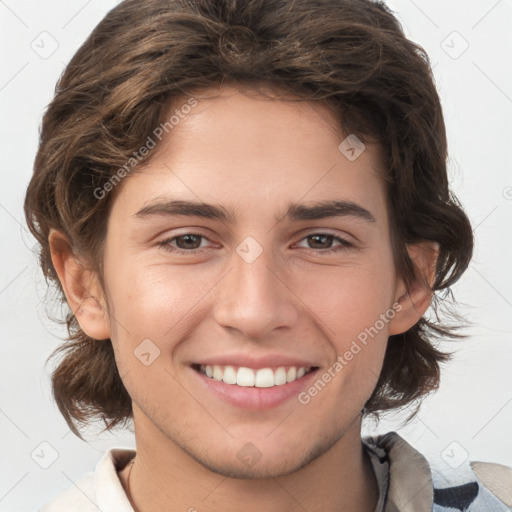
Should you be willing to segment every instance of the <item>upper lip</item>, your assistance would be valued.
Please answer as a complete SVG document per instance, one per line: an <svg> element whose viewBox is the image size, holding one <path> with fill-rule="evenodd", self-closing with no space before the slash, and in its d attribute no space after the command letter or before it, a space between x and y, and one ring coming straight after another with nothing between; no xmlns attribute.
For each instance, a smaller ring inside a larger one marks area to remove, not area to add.
<svg viewBox="0 0 512 512"><path fill-rule="evenodd" d="M285 366L306 367L312 368L317 366L313 362L298 358L295 356L280 354L269 354L260 356L245 354L225 354L206 358L199 361L194 364L201 365L212 365L226 366L228 365L240 367L245 367L255 369Z"/></svg>

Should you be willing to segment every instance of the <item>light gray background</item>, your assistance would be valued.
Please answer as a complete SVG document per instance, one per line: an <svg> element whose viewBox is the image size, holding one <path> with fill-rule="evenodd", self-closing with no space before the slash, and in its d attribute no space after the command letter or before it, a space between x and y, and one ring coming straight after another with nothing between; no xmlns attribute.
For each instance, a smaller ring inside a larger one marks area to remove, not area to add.
<svg viewBox="0 0 512 512"><path fill-rule="evenodd" d="M475 0L469 1L423 0L396 0L388 2L404 25L407 36L424 46L431 58L446 117L450 150L449 171L452 184L474 224L477 251L469 270L454 290L462 311L473 324L469 339L457 344L457 358L443 372L440 390L426 401L418 418L405 428L399 424L404 415L391 415L378 426L367 424L364 432L396 430L409 442L441 464L456 466L466 458L512 464L512 233L512 178L510 152L512 144L512 0ZM55 84L66 63L107 11L118 3L111 0L68 1L0 0L0 43L2 62L0 70L1 145L0 222L1 243L0 306L1 341L0 376L0 511L31 511L94 468L105 449L115 446L133 446L132 434L92 436L87 444L71 434L51 398L48 373L44 363L65 331L46 317L45 287L33 249L34 243L23 222L22 203L35 156L41 115L52 96ZM55 450L57 458L46 470L39 466L51 464Z"/></svg>

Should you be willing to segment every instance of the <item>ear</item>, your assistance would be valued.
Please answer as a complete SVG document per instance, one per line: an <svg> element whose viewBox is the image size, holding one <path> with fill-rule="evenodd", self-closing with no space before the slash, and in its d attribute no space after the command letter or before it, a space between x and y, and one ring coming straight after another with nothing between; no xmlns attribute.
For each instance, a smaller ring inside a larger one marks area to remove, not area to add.
<svg viewBox="0 0 512 512"><path fill-rule="evenodd" d="M435 278L435 272L437 260L439 252L439 245L435 242L426 241L415 244L408 245L408 253L414 265L415 277L414 281L410 286L409 293L402 279L399 280L395 297L395 304L399 305L393 307L397 313L393 319L389 322L389 335L401 334L415 325L427 310L430 305L433 294L432 288Z"/></svg>
<svg viewBox="0 0 512 512"><path fill-rule="evenodd" d="M60 232L52 229L49 236L49 242L52 261L65 294L68 303L83 331L91 338L101 340L110 338L110 327L105 298L96 273L86 267L82 259L74 253L68 238Z"/></svg>

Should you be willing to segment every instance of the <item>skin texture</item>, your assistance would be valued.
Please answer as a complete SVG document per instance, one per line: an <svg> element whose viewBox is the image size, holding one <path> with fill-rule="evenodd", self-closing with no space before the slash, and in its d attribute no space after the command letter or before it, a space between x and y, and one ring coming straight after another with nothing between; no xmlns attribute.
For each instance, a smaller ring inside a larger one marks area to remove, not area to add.
<svg viewBox="0 0 512 512"><path fill-rule="evenodd" d="M394 268L384 184L379 176L379 149L369 144L356 161L349 161L337 148L344 138L332 113L319 103L272 100L225 85L214 94L197 95L198 105L161 141L151 162L119 184L108 222L104 264L105 289L100 288L98 276L83 265L60 234L52 232L53 260L70 304L86 334L97 339L111 339L121 377L133 401L137 454L131 475L131 498L139 511L149 510L250 511L341 510L373 511L376 504L376 481L360 444L361 410L377 383L389 335L403 332L416 323L428 306L431 296L420 277L408 295ZM225 352L251 355L282 354L311 361L324 374L360 334L395 304L400 306L393 319L305 406L295 398L268 410L247 410L227 403L207 391L190 365ZM232 221L168 215L135 216L144 207L167 198L212 203L234 211ZM352 216L293 221L283 217L290 202L311 205L322 200L348 200L370 211L375 222ZM425 243L409 247L419 273L431 281L436 248ZM160 356L147 367L133 353L143 339L149 339L160 349ZM255 239L263 252L249 264L235 250L248 235ZM261 459L250 467L236 456L249 441L261 452ZM206 238L168 240L193 232ZM167 247L191 251L187 254L172 253L160 243L167 240ZM325 239L307 238L315 233L335 236ZM340 243L335 237L342 237L350 246ZM126 470L119 475L125 485Z"/></svg>

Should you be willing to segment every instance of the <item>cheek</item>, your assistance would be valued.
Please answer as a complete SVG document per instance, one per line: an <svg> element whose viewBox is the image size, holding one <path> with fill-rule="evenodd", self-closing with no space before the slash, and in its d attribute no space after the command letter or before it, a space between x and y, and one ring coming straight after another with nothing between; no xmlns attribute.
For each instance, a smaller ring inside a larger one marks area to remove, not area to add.
<svg viewBox="0 0 512 512"><path fill-rule="evenodd" d="M338 411L338 419L343 420L346 409L353 407L355 412L361 409L374 390L380 374L387 345L389 320L395 315L390 299L393 281L385 272L370 271L366 268L355 268L350 271L338 272L336 276L326 276L311 280L312 284L309 288L309 300L307 304L319 320L317 324L323 335L328 340L331 350L332 365L317 376L331 391L327 393L320 392L324 385L315 383L301 395L303 400L314 400L320 409Z"/></svg>
<svg viewBox="0 0 512 512"><path fill-rule="evenodd" d="M387 345L389 323L396 313L393 307L395 276L391 255L382 250L379 257L362 261L351 266L335 268L328 272L317 272L315 276L310 275L307 285L297 294L308 299L304 301L318 319L317 324L332 349L333 365L325 376L329 380L334 374L332 390L338 389L329 399L338 400L340 396L352 396L356 402L364 403L373 390L378 379ZM329 400L327 395L322 399Z"/></svg>
<svg viewBox="0 0 512 512"><path fill-rule="evenodd" d="M197 306L208 292L215 279L211 269L174 266L149 264L143 261L119 261L110 276L109 289L113 315L112 321L116 340L123 343L123 348L129 345L132 349L143 340L149 338L162 349L169 350L192 327L190 319L194 316Z"/></svg>
<svg viewBox="0 0 512 512"><path fill-rule="evenodd" d="M385 267L354 266L350 268L338 268L335 272L323 273L317 273L308 280L307 286L303 286L300 297L304 297L304 303L315 313L329 338L336 340L336 344L342 348L345 343L352 338L356 338L359 333L372 326L391 308L394 289L393 271L386 272ZM382 327L379 321L378 326Z"/></svg>
<svg viewBox="0 0 512 512"><path fill-rule="evenodd" d="M111 320L112 330L112 339L117 365L127 391L135 402L148 407L155 402L158 390L165 389L167 397L182 407L186 407L187 397L176 383L170 358L182 341L186 339L198 324L196 307L207 290L205 277L179 269L173 269L164 265L127 264L120 261L109 282L109 289L114 315Z"/></svg>

